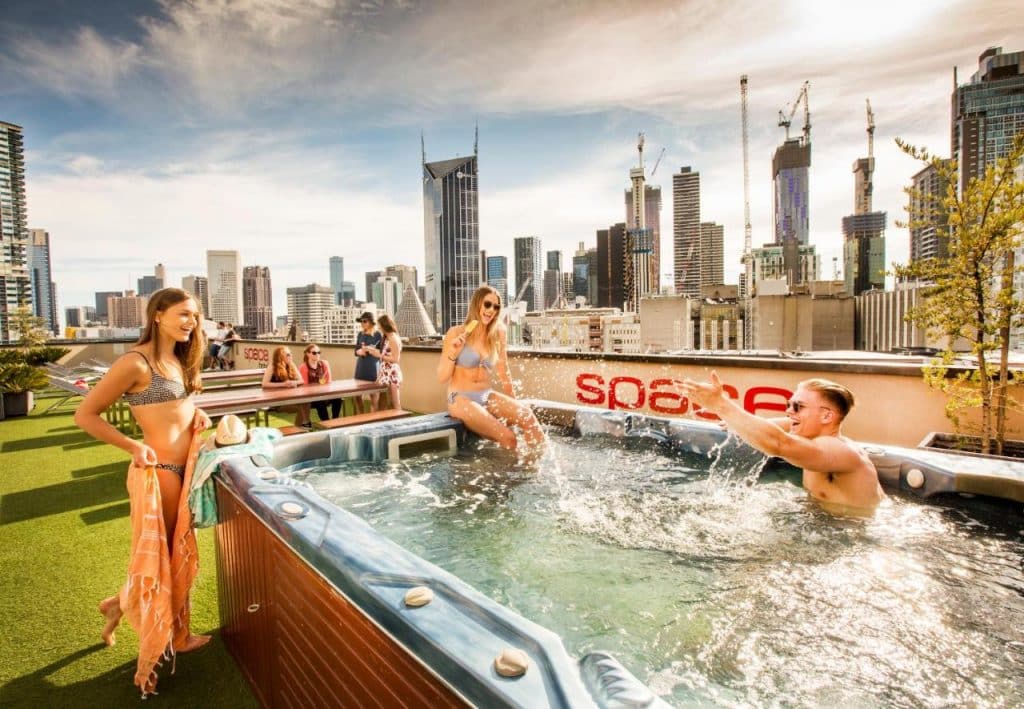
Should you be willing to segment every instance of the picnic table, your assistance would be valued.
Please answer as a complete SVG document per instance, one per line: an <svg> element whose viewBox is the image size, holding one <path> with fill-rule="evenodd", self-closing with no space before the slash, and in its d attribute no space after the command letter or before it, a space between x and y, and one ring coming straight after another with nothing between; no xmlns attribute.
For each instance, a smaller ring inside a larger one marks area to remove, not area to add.
<svg viewBox="0 0 1024 709"><path fill-rule="evenodd" d="M261 368L251 368L247 369L203 371L202 376L202 382L205 389L225 388L258 383L262 378L265 371Z"/></svg>
<svg viewBox="0 0 1024 709"><path fill-rule="evenodd" d="M235 387L197 394L194 398L194 404L212 417L234 414L255 414L258 424L261 413L265 418L269 425L269 410L275 407L329 400L340 398L344 401L361 395L387 391L387 387L373 382L351 379L342 379L323 384L302 385L292 388Z"/></svg>

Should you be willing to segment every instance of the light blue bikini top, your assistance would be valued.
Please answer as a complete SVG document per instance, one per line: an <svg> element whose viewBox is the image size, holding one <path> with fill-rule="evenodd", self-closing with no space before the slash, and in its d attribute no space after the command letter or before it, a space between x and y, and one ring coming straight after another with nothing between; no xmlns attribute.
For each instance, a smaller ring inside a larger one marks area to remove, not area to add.
<svg viewBox="0 0 1024 709"><path fill-rule="evenodd" d="M493 364L490 358L485 359L473 348L467 345L459 353L455 361L457 366L469 368L483 367L489 370L493 369Z"/></svg>

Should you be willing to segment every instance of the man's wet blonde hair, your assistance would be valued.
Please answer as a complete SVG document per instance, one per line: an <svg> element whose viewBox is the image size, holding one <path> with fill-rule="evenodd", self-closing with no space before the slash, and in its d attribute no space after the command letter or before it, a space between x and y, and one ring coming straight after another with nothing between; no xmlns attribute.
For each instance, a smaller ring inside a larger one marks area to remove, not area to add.
<svg viewBox="0 0 1024 709"><path fill-rule="evenodd" d="M800 387L817 392L822 396L832 405L839 415L841 420L851 411L855 403L854 395L848 388L836 382L822 378L812 378L799 383Z"/></svg>

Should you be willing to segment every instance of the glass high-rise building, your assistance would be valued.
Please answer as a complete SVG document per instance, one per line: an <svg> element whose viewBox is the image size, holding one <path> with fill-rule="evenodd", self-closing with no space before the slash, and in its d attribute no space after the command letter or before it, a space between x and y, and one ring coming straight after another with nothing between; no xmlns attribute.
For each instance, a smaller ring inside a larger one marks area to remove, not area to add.
<svg viewBox="0 0 1024 709"><path fill-rule="evenodd" d="M42 229L30 229L30 276L33 299L33 305L34 315L43 319L43 326L48 332L57 333L59 325L57 317L56 289L52 277L52 268L49 233Z"/></svg>
<svg viewBox="0 0 1024 709"><path fill-rule="evenodd" d="M515 286L516 296L525 301L528 310L533 311L543 310L544 306L543 267L543 255L541 238L534 236L527 236L514 238L514 258L516 273Z"/></svg>
<svg viewBox="0 0 1024 709"><path fill-rule="evenodd" d="M626 304L626 295L624 291L626 261L625 257L626 243L626 230L625 223L618 223L604 230L597 230L597 306L624 309Z"/></svg>
<svg viewBox="0 0 1024 709"><path fill-rule="evenodd" d="M243 269L243 335L249 337L256 337L274 330L271 275L269 267L259 266L250 266Z"/></svg>
<svg viewBox="0 0 1024 709"><path fill-rule="evenodd" d="M28 235L24 175L24 154L22 128L16 125L0 121L0 343L9 343L17 340L21 334L11 331L11 315L20 307L32 307L32 294L29 267L29 239Z"/></svg>
<svg viewBox="0 0 1024 709"><path fill-rule="evenodd" d="M342 304L343 300L344 268L344 261L343 257L337 256L332 256L329 260L330 287L334 290L336 304Z"/></svg>
<svg viewBox="0 0 1024 709"><path fill-rule="evenodd" d="M486 282L497 290L501 298L503 304L507 305L509 302L508 285L508 260L506 256L486 256Z"/></svg>
<svg viewBox="0 0 1024 709"><path fill-rule="evenodd" d="M844 237L844 276L846 292L850 295L854 296L873 289L884 290L886 265L885 260L885 242L886 212L869 212L842 217L842 226Z"/></svg>
<svg viewBox="0 0 1024 709"><path fill-rule="evenodd" d="M951 155L959 164L960 190L973 178L982 175L986 167L1007 154L1015 136L1024 130L1024 51L1003 54L1001 46L985 50L979 57L979 67L966 84L958 85L954 68L954 88L952 96L951 131Z"/></svg>
<svg viewBox="0 0 1024 709"><path fill-rule="evenodd" d="M775 243L780 244L789 239L795 240L800 245L807 245L809 241L809 170L811 162L811 147L798 137L786 141L776 150L772 160Z"/></svg>
<svg viewBox="0 0 1024 709"><path fill-rule="evenodd" d="M442 333L455 324L462 323L466 316L470 299L482 281L480 266L478 196L478 161L475 145L473 155L428 163L423 156L423 177L425 260L424 306L428 315Z"/></svg>

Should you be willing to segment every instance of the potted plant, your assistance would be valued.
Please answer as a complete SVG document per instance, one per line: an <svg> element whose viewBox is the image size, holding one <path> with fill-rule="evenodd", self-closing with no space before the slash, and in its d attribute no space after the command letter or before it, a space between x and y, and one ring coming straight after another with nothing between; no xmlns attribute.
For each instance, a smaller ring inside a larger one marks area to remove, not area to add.
<svg viewBox="0 0 1024 709"><path fill-rule="evenodd" d="M946 393L946 414L956 429L958 445L975 445L978 453L1002 455L1006 446L1007 410L1019 405L1009 390L1024 379L1024 373L1009 368L1010 329L1024 314L1024 301L1020 296L1020 276L1024 268L1015 260L1015 251L1024 244L1024 177L1018 170L1024 159L1024 133L1019 133L1004 155L987 166L983 174L957 189L959 175L956 162L940 158L897 139L904 153L933 167L945 189L942 195L908 187L911 205L909 226L936 226L946 245L946 253L895 268L896 277L925 284L923 301L907 317L945 340L945 347L924 371L925 382ZM976 411L980 420L975 441L964 433L965 425ZM955 367L962 355L953 348L966 346L974 366Z"/></svg>
<svg viewBox="0 0 1024 709"><path fill-rule="evenodd" d="M27 415L34 406L34 398L33 391L44 388L49 384L49 379L43 371L30 365L21 363L14 363L0 366L0 392L2 392L3 409L6 417Z"/></svg>

